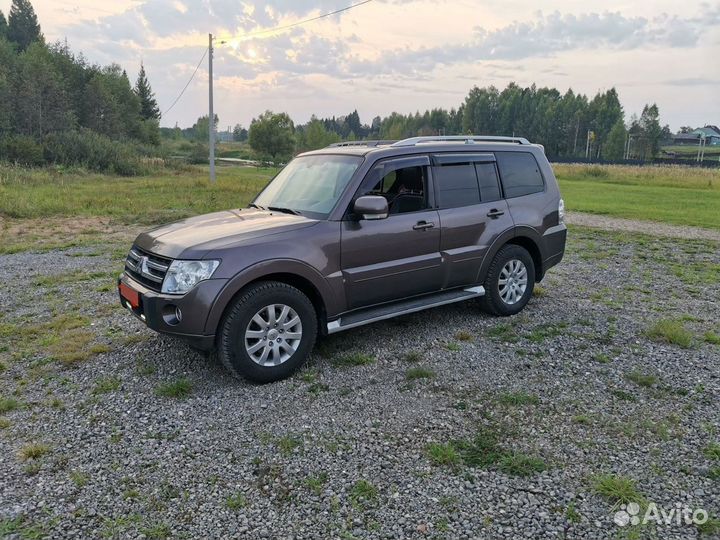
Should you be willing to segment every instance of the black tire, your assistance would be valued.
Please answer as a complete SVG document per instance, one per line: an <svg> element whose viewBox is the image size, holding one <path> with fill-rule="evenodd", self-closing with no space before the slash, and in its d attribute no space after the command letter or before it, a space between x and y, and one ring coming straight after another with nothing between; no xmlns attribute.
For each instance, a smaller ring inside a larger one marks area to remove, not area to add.
<svg viewBox="0 0 720 540"><path fill-rule="evenodd" d="M317 315L313 305L303 292L285 283L273 281L255 283L243 291L229 308L220 325L217 343L217 355L222 364L235 376L260 383L266 383L280 380L289 376L301 366L308 357L314 345L317 335ZM302 325L302 334L295 352L286 360L275 366L263 366L255 362L247 352L245 344L245 332L252 318L263 308L272 304L283 304L293 309L299 317Z"/></svg>
<svg viewBox="0 0 720 540"><path fill-rule="evenodd" d="M509 316L517 314L525 307L533 293L535 281L535 269L534 262L530 254L523 247L512 244L507 244L498 251L491 263L484 284L485 294L480 300L480 304L483 311L496 316ZM527 270L527 282L525 291L515 303L509 304L504 301L500 294L499 282L501 273L506 264L514 259L522 262Z"/></svg>

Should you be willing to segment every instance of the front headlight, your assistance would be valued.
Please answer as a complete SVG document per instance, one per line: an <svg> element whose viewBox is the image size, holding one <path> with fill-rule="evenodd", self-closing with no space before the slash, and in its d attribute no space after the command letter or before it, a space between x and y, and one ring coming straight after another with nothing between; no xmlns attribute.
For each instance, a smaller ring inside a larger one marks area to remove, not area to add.
<svg viewBox="0 0 720 540"><path fill-rule="evenodd" d="M190 261L175 260L171 264L163 281L162 290L163 293L178 294L183 294L189 291L199 282L210 278L219 265L220 261L216 260Z"/></svg>

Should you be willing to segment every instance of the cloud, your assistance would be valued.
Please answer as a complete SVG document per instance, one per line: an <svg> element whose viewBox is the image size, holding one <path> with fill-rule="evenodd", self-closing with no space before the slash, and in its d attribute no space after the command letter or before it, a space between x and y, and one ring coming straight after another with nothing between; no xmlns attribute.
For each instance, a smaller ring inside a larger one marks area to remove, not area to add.
<svg viewBox="0 0 720 540"><path fill-rule="evenodd" d="M672 86L690 87L691 86L712 86L717 87L720 83L720 79L714 79L702 77L690 77L688 78L684 78L664 81L662 84Z"/></svg>
<svg viewBox="0 0 720 540"><path fill-rule="evenodd" d="M467 43L425 48L394 51L383 56L380 62L361 60L350 64L350 68L355 74L368 73L380 69L386 72L426 72L439 66L493 60L515 61L535 57L547 57L573 50L584 50L591 54L608 50L631 50L640 48L657 47L687 48L696 46L701 39L703 28L714 23L715 18L703 19L682 19L677 16L660 15L652 19L641 17L626 17L618 12L576 14L562 14L556 11L546 16L539 14L538 20L526 22L514 22L506 26L490 31L480 27L475 28L475 39Z"/></svg>
<svg viewBox="0 0 720 540"><path fill-rule="evenodd" d="M467 88L466 82L490 81L496 84L511 80L556 84L573 76L598 87L623 83L611 65L621 57L653 61L674 51L692 58L698 55L683 51L716 51L720 24L720 2L699 4L689 13L678 8L674 14L636 10L636 15L615 11L569 13L575 3L565 2L569 11L535 12L519 9L516 21L505 19L511 7L502 13L473 0L378 0L357 9L273 35L265 34L242 40L238 36L284 25L351 5L356 0L150 0L133 3L121 14L108 14L62 27L61 37L67 35L73 49L85 52L91 62L119 62L133 78L142 59L162 107L171 103L193 72L206 47L208 30L230 42L216 47L215 76L218 91L226 92L225 104L239 95L276 96L295 102L307 96L307 106L359 99L362 92L378 102L378 92L385 92L398 108L419 94L461 95ZM704 87L719 83L713 73L692 68L689 62L675 60L670 73L641 78L668 87ZM203 65L182 101L196 111L204 101L202 85L207 85L206 71ZM195 114L178 105L169 121ZM598 73L588 77L582 66L598 66ZM622 0L612 1L605 5L622 6ZM672 81L657 83L664 76L674 77ZM435 25L425 32L429 17ZM483 21L483 26L471 27L477 21Z"/></svg>

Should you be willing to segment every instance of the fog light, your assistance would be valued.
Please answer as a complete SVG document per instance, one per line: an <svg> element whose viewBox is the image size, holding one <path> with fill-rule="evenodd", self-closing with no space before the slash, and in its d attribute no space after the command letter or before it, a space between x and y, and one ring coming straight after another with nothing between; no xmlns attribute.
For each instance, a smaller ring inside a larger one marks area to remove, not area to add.
<svg viewBox="0 0 720 540"><path fill-rule="evenodd" d="M179 307L173 304L167 304L162 309L162 316L164 321L167 325L174 326L180 323L182 317L182 313Z"/></svg>

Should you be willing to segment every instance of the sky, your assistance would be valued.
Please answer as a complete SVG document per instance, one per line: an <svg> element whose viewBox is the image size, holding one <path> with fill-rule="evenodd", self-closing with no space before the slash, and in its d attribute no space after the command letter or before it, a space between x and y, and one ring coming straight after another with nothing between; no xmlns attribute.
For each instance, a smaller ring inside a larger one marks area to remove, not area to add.
<svg viewBox="0 0 720 540"><path fill-rule="evenodd" d="M319 117L342 116L357 109L364 124L375 116L460 106L472 86L504 87L509 83L555 87L563 92L569 88L591 96L614 86L618 90L627 118L640 113L645 103L657 102L662 121L675 130L686 125L720 124L720 1L682 2L675 0L606 0L600 3L572 0L525 1L515 0L375 0L337 15L279 32L270 30L351 5L360 0L168 0L32 0L47 41L63 40L93 63L119 63L134 81L142 61L161 109L165 113L189 79L208 45L208 32L216 35L214 72L216 113L222 130L237 123L245 125L265 110L288 112L297 124L305 122L314 114ZM206 57L182 98L161 120L162 126L189 126L208 109L208 74ZM0 0L0 8L7 16L11 0Z"/></svg>

